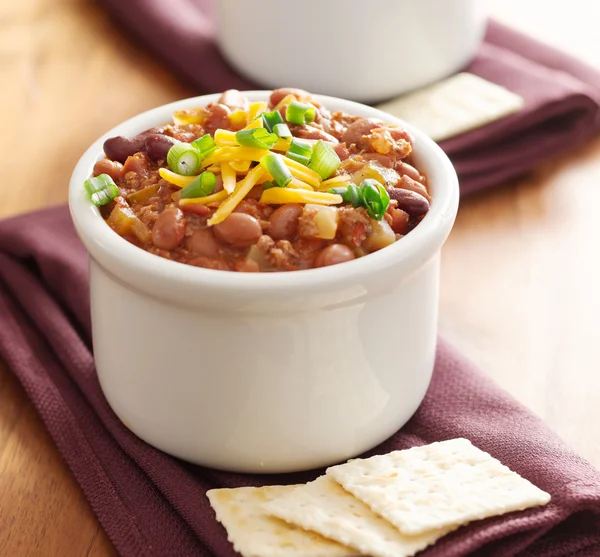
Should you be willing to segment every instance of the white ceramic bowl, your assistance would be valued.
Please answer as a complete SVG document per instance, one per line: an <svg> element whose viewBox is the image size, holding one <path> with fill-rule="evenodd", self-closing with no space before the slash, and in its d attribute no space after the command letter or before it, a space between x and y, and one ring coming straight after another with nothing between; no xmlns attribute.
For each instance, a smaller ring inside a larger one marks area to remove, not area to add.
<svg viewBox="0 0 600 557"><path fill-rule="evenodd" d="M86 197L82 184L103 154L102 141L114 135L130 136L171 120L173 111L215 102L217 94L174 102L139 115L114 128L90 147L77 164L70 183L69 202L76 229L90 256L90 283L94 354L100 383L111 407L125 424L142 439L168 453L202 465L226 470L250 472L287 472L323 466L345 460L379 444L405 424L421 403L431 378L436 344L440 250L453 224L458 206L458 184L454 169L442 150L421 132L406 126L414 135L415 165L428 175L433 199L430 211L414 230L390 247L351 262L312 270L255 274L209 270L166 260L136 247L112 231ZM316 96L327 108L399 123L397 119L368 107L340 99ZM248 92L251 100L266 99L268 92Z"/></svg>
<svg viewBox="0 0 600 557"><path fill-rule="evenodd" d="M486 0L304 0L300 2L273 0L218 0L219 28L218 40L223 54L238 72L267 87L294 86L311 91L370 103L384 100L443 78L463 68L474 56L485 32L486 22Z"/></svg>

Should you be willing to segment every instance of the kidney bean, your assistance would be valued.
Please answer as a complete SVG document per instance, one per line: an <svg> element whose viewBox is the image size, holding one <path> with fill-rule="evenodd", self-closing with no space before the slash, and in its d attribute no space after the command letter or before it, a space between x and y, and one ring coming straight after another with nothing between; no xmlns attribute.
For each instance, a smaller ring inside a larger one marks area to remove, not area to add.
<svg viewBox="0 0 600 557"><path fill-rule="evenodd" d="M219 258L219 245L213 234L212 228L195 229L192 234L185 239L185 247L196 255L212 258Z"/></svg>
<svg viewBox="0 0 600 557"><path fill-rule="evenodd" d="M103 148L106 155L109 159L123 163L124 163L129 156L144 150L144 138L141 134L132 138L128 138L120 136L113 137L108 139L104 142Z"/></svg>
<svg viewBox="0 0 600 557"><path fill-rule="evenodd" d="M156 161L165 160L168 152L172 146L178 142L175 138L161 134L149 134L144 136L144 151L148 154L149 158L156 162Z"/></svg>
<svg viewBox="0 0 600 557"><path fill-rule="evenodd" d="M262 234L262 229L258 220L250 215L243 213L233 213L220 223L215 225L213 229L216 238L224 242L233 246L240 247L250 246L256 242Z"/></svg>
<svg viewBox="0 0 600 557"><path fill-rule="evenodd" d="M369 134L373 129L381 126L381 122L364 118L359 118L348 126L348 127L342 136L342 141L348 144L358 144L363 135Z"/></svg>
<svg viewBox="0 0 600 557"><path fill-rule="evenodd" d="M303 210L301 204L284 204L279 207L273 212L269 218L268 232L271 237L276 240L284 239L291 240L297 235L299 220Z"/></svg>
<svg viewBox="0 0 600 557"><path fill-rule="evenodd" d="M354 255L350 248L343 244L331 244L325 248L319 253L314 262L314 267L322 267L341 263L355 259Z"/></svg>
<svg viewBox="0 0 600 557"><path fill-rule="evenodd" d="M123 179L124 175L123 166L120 162L113 161L106 159L104 159L97 162L94 166L93 173L95 177L101 174L106 174L110 176L116 183Z"/></svg>
<svg viewBox="0 0 600 557"><path fill-rule="evenodd" d="M156 220L152 229L152 240L155 246L164 250L172 250L179 246L184 237L186 225L185 218L181 210L176 207L169 207L162 212Z"/></svg>
<svg viewBox="0 0 600 557"><path fill-rule="evenodd" d="M398 203L398 208L406 212L411 216L420 216L426 214L429 209L429 202L425 197L413 191L399 188L390 188L388 191L391 199L395 199Z"/></svg>

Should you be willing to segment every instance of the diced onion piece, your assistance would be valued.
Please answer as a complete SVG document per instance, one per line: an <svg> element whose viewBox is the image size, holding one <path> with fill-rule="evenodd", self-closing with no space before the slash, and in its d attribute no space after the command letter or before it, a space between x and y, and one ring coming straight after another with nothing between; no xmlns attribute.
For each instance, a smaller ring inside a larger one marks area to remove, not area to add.
<svg viewBox="0 0 600 557"><path fill-rule="evenodd" d="M173 120L176 125L201 124L205 121L207 114L207 110L201 106L197 108L176 111L173 115Z"/></svg>
<svg viewBox="0 0 600 557"><path fill-rule="evenodd" d="M332 176L335 171L339 168L341 161L339 157L332 147L322 141L318 141L314 147L309 167L320 175L321 179L324 180Z"/></svg>
<svg viewBox="0 0 600 557"><path fill-rule="evenodd" d="M158 191L160 186L158 184L154 184L146 187L140 190L135 191L127 195L127 200L133 203L136 203L144 201L155 195Z"/></svg>
<svg viewBox="0 0 600 557"><path fill-rule="evenodd" d="M249 171L245 178L238 183L234 191L219 207L208 222L209 225L214 225L219 223L226 219L235 209L237 206L257 183L265 171L262 166L259 165ZM225 190L221 190L227 194Z"/></svg>
<svg viewBox="0 0 600 557"><path fill-rule="evenodd" d="M97 206L102 206L107 204L119 195L119 190L113 179L107 174L101 174L98 176L87 179L84 183L84 188L88 194L92 203Z"/></svg>
<svg viewBox="0 0 600 557"><path fill-rule="evenodd" d="M286 110L286 120L291 123L302 125L307 124L315 120L316 112L316 108L312 105L308 103L302 103L294 100L294 101L288 104Z"/></svg>
<svg viewBox="0 0 600 557"><path fill-rule="evenodd" d="M257 161L270 152L267 150L248 147L222 147L205 159L202 164L203 167L211 165L218 162L228 162L240 160L253 161Z"/></svg>
<svg viewBox="0 0 600 557"><path fill-rule="evenodd" d="M232 131L221 129L216 129L214 136L214 140L217 146L219 147L234 146L238 146L238 143L236 139L236 133Z"/></svg>
<svg viewBox="0 0 600 557"><path fill-rule="evenodd" d="M321 178L320 175L309 168L300 163L289 158L290 157L282 156L283 160L290 170L292 175L314 187L318 187L321 182Z"/></svg>
<svg viewBox="0 0 600 557"><path fill-rule="evenodd" d="M270 149L278 142L278 137L273 133L271 133L264 128L254 128L256 129L242 130L238 131L235 135L235 139L238 144L242 146L261 149Z"/></svg>
<svg viewBox="0 0 600 557"><path fill-rule="evenodd" d="M179 204L181 207L189 205L198 204L207 205L223 201L227 198L228 194L225 190L222 190L218 192L205 197L192 198L180 199Z"/></svg>
<svg viewBox="0 0 600 557"><path fill-rule="evenodd" d="M205 171L193 180L180 191L181 199L188 198L192 198L205 197L210 195L214 192L216 185L216 175L210 172Z"/></svg>
<svg viewBox="0 0 600 557"><path fill-rule="evenodd" d="M248 171L251 164L251 160L234 160L229 162L229 164L235 171L240 173L244 173Z"/></svg>
<svg viewBox="0 0 600 557"><path fill-rule="evenodd" d="M273 153L270 153L261 158L260 164L271 176L276 183L281 187L287 186L292 180L292 175L289 169L283 161L282 162L281 156Z"/></svg>
<svg viewBox="0 0 600 557"><path fill-rule="evenodd" d="M292 102L297 101L297 100L296 96L292 94L287 94L273 109L279 111L282 107L291 103Z"/></svg>
<svg viewBox="0 0 600 557"><path fill-rule="evenodd" d="M223 187L226 192L230 194L234 191L236 183L236 172L230 163L225 162L221 164L221 174L223 183Z"/></svg>
<svg viewBox="0 0 600 557"><path fill-rule="evenodd" d="M376 251L394 243L396 240L396 236L386 219L378 220L371 219L371 233L368 235L363 244L366 249L370 252Z"/></svg>
<svg viewBox="0 0 600 557"><path fill-rule="evenodd" d="M252 121L259 115L267 111L268 106L267 102L263 101L257 101L259 102L254 102L249 105L248 116L248 120Z"/></svg>
<svg viewBox="0 0 600 557"><path fill-rule="evenodd" d="M119 235L124 236L132 234L143 244L147 243L151 237L151 233L147 227L135 214L132 209L128 206L117 203L108 217L107 222Z"/></svg>
<svg viewBox="0 0 600 557"><path fill-rule="evenodd" d="M272 150L277 151L286 152L289 148L291 141L287 138L279 138L277 142L272 148Z"/></svg>
<svg viewBox="0 0 600 557"><path fill-rule="evenodd" d="M168 165L172 171L184 176L188 176L196 174L200 168L201 160L200 152L191 144L183 142L180 142L173 145L169 150L167 156L167 161Z"/></svg>
<svg viewBox="0 0 600 557"><path fill-rule="evenodd" d="M228 118L232 126L234 126L238 128L242 128L248 124L248 112L241 110L235 110L228 115Z"/></svg>
<svg viewBox="0 0 600 557"><path fill-rule="evenodd" d="M273 131L279 138L283 138L287 139L291 141L292 137L292 134L287 124L283 123L278 123L273 127Z"/></svg>
<svg viewBox="0 0 600 557"><path fill-rule="evenodd" d="M184 187L198 176L183 176L171 171L171 170L164 168L159 168L159 174L161 178L170 183L179 187Z"/></svg>
<svg viewBox="0 0 600 557"><path fill-rule="evenodd" d="M316 225L318 231L315 237L330 240L335 238L337 232L338 220L338 212L337 208L329 206L310 204L306 204L304 207L304 213L309 214L314 213L313 220Z"/></svg>
<svg viewBox="0 0 600 557"><path fill-rule="evenodd" d="M340 204L344 201L341 196L322 192L306 191L301 189L279 188L271 188L264 191L261 195L260 202L267 204L307 203L311 203L321 205L335 205Z"/></svg>

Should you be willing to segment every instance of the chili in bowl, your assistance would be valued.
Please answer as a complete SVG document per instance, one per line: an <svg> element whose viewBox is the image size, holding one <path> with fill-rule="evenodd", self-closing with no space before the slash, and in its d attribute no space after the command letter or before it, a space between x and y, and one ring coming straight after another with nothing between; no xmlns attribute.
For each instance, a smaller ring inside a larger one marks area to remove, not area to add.
<svg viewBox="0 0 600 557"><path fill-rule="evenodd" d="M168 259L210 269L249 272L288 271L326 266L353 260L388 246L410 232L428 212L430 199L426 179L411 163L412 139L404 127L339 111L332 112L303 90L281 89L272 93L268 101L250 102L240 91L230 90L208 106L175 112L172 121L132 137L113 136L104 142L105 158L94 164L94 176L86 180L85 187L113 230L139 247Z"/></svg>
<svg viewBox="0 0 600 557"><path fill-rule="evenodd" d="M378 444L404 424L420 404L430 381L435 354L440 250L454 222L458 201L457 176L443 151L419 131L380 111L357 103L292 90L237 92L187 99L146 112L116 127L92 145L79 161L71 179L69 201L75 227L90 256L90 286L94 355L100 384L113 410L134 433L157 448L192 462L221 469L250 472L288 472L344 461Z"/></svg>

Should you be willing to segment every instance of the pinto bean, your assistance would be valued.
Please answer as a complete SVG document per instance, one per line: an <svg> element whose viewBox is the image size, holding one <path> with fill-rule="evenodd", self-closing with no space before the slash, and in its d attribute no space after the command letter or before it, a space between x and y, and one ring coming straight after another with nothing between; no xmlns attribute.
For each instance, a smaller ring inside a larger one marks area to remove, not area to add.
<svg viewBox="0 0 600 557"><path fill-rule="evenodd" d="M185 247L191 252L199 256L211 258L218 258L220 248L211 228L203 228L194 230L192 234L185 239Z"/></svg>
<svg viewBox="0 0 600 557"><path fill-rule="evenodd" d="M355 259L355 255L349 247L343 244L331 244L325 248L319 253L314 262L314 267L322 267L341 263Z"/></svg>
<svg viewBox="0 0 600 557"><path fill-rule="evenodd" d="M216 103L225 105L233 110L239 109L240 110L248 110L249 106L249 102L245 95L244 95L238 90L234 89L230 89L223 92Z"/></svg>
<svg viewBox="0 0 600 557"><path fill-rule="evenodd" d="M423 196L429 201L431 200L431 197L425 186L420 182L415 180L407 175L403 175L400 181L397 185L397 187L408 190L413 191Z"/></svg>
<svg viewBox="0 0 600 557"><path fill-rule="evenodd" d="M144 136L141 134L132 138L128 138L121 136L117 136L107 139L104 143L103 148L106 155L109 159L122 163L124 163L128 157L144 150Z"/></svg>
<svg viewBox="0 0 600 557"><path fill-rule="evenodd" d="M148 157L144 152L139 152L127 158L123 167L124 176L130 172L133 172L138 175L141 176L147 175L150 169L150 162Z"/></svg>
<svg viewBox="0 0 600 557"><path fill-rule="evenodd" d="M390 221L390 225L393 231L397 234L405 234L410 218L407 212L396 208L392 208L387 210L391 217Z"/></svg>
<svg viewBox="0 0 600 557"><path fill-rule="evenodd" d="M182 241L184 237L186 225L184 216L181 210L176 207L169 207L160 214L156 220L152 229L152 240L155 246L164 250L172 250L178 247Z"/></svg>
<svg viewBox="0 0 600 557"><path fill-rule="evenodd" d="M342 136L342 141L349 145L350 144L358 144L363 136L369 134L374 129L382 125L380 121L364 118L360 118L350 124Z"/></svg>
<svg viewBox="0 0 600 557"><path fill-rule="evenodd" d="M273 239L278 240L282 239L291 240L297 235L299 220L303 210L301 204L284 204L275 210L271 215L269 219L268 233Z"/></svg>
<svg viewBox="0 0 600 557"><path fill-rule="evenodd" d="M97 162L94 166L93 172L95 177L101 174L106 174L110 176L116 183L123 179L124 176L123 165L119 162L114 161L106 159L104 159Z"/></svg>
<svg viewBox="0 0 600 557"><path fill-rule="evenodd" d="M298 100L311 99L311 94L304 90L295 88L281 88L273 91L270 97L270 106L273 107L275 106L288 95L291 94L295 96Z"/></svg>
<svg viewBox="0 0 600 557"><path fill-rule="evenodd" d="M399 188L390 188L388 191L391 199L395 199L398 203L398 208L406 212L411 216L420 216L426 214L429 210L429 201L423 196L413 191Z"/></svg>
<svg viewBox="0 0 600 557"><path fill-rule="evenodd" d="M303 139L317 140L321 140L326 141L332 143L337 143L338 141L335 137L329 134L322 129L318 127L310 125L301 125L303 126L298 126L293 129L293 136Z"/></svg>
<svg viewBox="0 0 600 557"><path fill-rule="evenodd" d="M402 176L405 175L415 181L420 182L421 176L418 170L412 166L402 161L398 161L395 166L395 170Z"/></svg>
<svg viewBox="0 0 600 557"><path fill-rule="evenodd" d="M245 213L233 213L220 223L215 225L213 229L217 239L233 246L240 247L250 246L258 240L262 234L262 229L258 220L252 216Z"/></svg>
<svg viewBox="0 0 600 557"><path fill-rule="evenodd" d="M207 107L208 115L203 125L204 125L205 131L212 134L219 128L225 129L229 129L229 115L231 112L227 106L223 104L214 104Z"/></svg>
<svg viewBox="0 0 600 557"><path fill-rule="evenodd" d="M153 161L165 160L170 149L174 144L178 142L175 138L161 134L149 134L144 136L144 150Z"/></svg>
<svg viewBox="0 0 600 557"><path fill-rule="evenodd" d="M349 158L350 154L348 149L347 148L345 143L341 143L333 146L333 148L336 153L340 159L342 161L343 161Z"/></svg>

